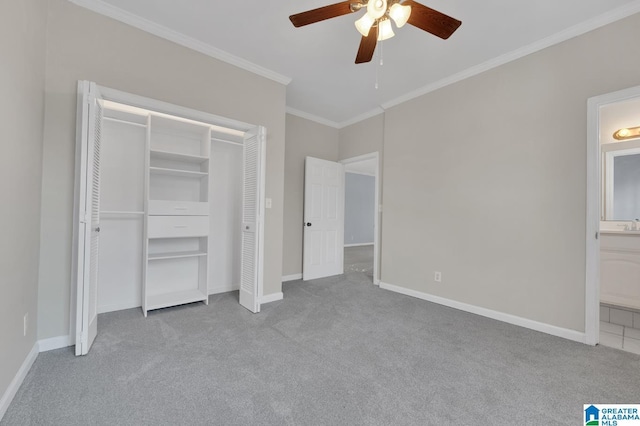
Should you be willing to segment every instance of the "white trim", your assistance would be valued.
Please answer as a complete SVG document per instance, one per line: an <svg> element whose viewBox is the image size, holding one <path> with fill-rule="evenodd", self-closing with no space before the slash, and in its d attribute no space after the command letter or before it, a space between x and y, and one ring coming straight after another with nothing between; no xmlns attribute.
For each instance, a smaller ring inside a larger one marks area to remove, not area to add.
<svg viewBox="0 0 640 426"><path fill-rule="evenodd" d="M22 364L0 400L0 420L2 419L23 382L26 376L30 370L38 355L38 343L36 342Z"/></svg>
<svg viewBox="0 0 640 426"><path fill-rule="evenodd" d="M211 295L219 294L228 292L232 291L236 291L240 289L240 284L226 284L228 285L224 285L213 287L208 289L208 294Z"/></svg>
<svg viewBox="0 0 640 426"><path fill-rule="evenodd" d="M373 117L384 113L384 107L381 106L361 114L350 119L342 122L338 123L338 128L341 129L357 123Z"/></svg>
<svg viewBox="0 0 640 426"><path fill-rule="evenodd" d="M349 164L368 160L373 159L377 159L377 152L378 151L370 153L361 155L341 160L340 161L341 164Z"/></svg>
<svg viewBox="0 0 640 426"><path fill-rule="evenodd" d="M501 312L464 303L397 286L382 282L380 282L380 288L413 297L467 312L523 327L578 342L585 343L585 334L574 330L563 328Z"/></svg>
<svg viewBox="0 0 640 426"><path fill-rule="evenodd" d="M369 242L367 243L362 243L348 244L344 244L345 249L346 248L353 247L368 246L375 245L375 243L373 242Z"/></svg>
<svg viewBox="0 0 640 426"><path fill-rule="evenodd" d="M70 335L60 336L46 339L38 340L38 346L39 352L45 352L49 351L63 348L75 345L74 344Z"/></svg>
<svg viewBox="0 0 640 426"><path fill-rule="evenodd" d="M370 173L359 171L346 171L345 169L345 173L348 174L352 174L368 176L374 177L376 176L375 173Z"/></svg>
<svg viewBox="0 0 640 426"><path fill-rule="evenodd" d="M242 121L231 119L195 109L185 107L151 98L146 97L98 85L98 88L104 100L111 101L146 110L162 114L167 114L188 120L201 122L207 125L212 125L247 133L246 132L257 127L256 126Z"/></svg>
<svg viewBox="0 0 640 426"><path fill-rule="evenodd" d="M601 193L601 169L600 124L600 108L606 105L620 102L635 98L640 97L640 86L636 86L627 89L594 97L587 99L587 177L586 200L586 246L585 301L585 332L587 344L594 345L599 342L599 315L600 293L600 240L596 236L600 233Z"/></svg>
<svg viewBox="0 0 640 426"><path fill-rule="evenodd" d="M338 162L344 165L374 159L376 164L375 167L375 199L374 204L375 208L374 217L374 233L373 280L373 285L379 285L380 281L379 261L380 255L380 244L379 235L381 211L380 198L381 179L380 178L380 155L378 151L374 152L344 159Z"/></svg>
<svg viewBox="0 0 640 426"><path fill-rule="evenodd" d="M294 274L290 275L282 276L282 282L286 282L290 281L301 280L302 278L302 273L297 273L299 274Z"/></svg>
<svg viewBox="0 0 640 426"><path fill-rule="evenodd" d="M69 0L70 2L99 14L116 20L169 41L248 71L271 80L275 81L284 85L288 85L292 80L290 77L280 74L256 64L222 50L211 45L131 13L100 0Z"/></svg>
<svg viewBox="0 0 640 426"><path fill-rule="evenodd" d="M277 292L279 293L274 293L269 295L263 296L262 296L260 300L260 304L265 304L277 301L283 300L283 293L281 292Z"/></svg>
<svg viewBox="0 0 640 426"><path fill-rule="evenodd" d="M291 107L286 107L286 113L318 123L324 125L334 128L338 129L340 128L340 124L336 122L314 115Z"/></svg>
<svg viewBox="0 0 640 426"><path fill-rule="evenodd" d="M636 0L628 4L578 24L538 41L482 63L425 86L421 88L381 104L381 107L385 110L410 100L471 77L547 48L619 20L640 12L640 0Z"/></svg>
<svg viewBox="0 0 640 426"><path fill-rule="evenodd" d="M98 314L108 313L111 312L123 310L137 308L141 307L141 302L130 302L124 303L120 303L116 303L98 306Z"/></svg>

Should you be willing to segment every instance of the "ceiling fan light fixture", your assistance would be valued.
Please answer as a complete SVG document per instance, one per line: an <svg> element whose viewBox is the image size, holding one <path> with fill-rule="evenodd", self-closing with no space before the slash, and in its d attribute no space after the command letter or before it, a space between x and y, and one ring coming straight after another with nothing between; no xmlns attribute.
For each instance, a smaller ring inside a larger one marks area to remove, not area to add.
<svg viewBox="0 0 640 426"><path fill-rule="evenodd" d="M387 11L387 0L369 0L367 4L367 13L370 17L374 19L378 19L382 17Z"/></svg>
<svg viewBox="0 0 640 426"><path fill-rule="evenodd" d="M368 13L365 13L361 18L356 21L355 20L355 25L358 31L365 37L367 37L372 26L375 22L375 19L371 17Z"/></svg>
<svg viewBox="0 0 640 426"><path fill-rule="evenodd" d="M411 6L407 6L399 4L400 3L395 3L390 7L389 11L389 15L394 21L397 27L400 28L406 24L411 14Z"/></svg>
<svg viewBox="0 0 640 426"><path fill-rule="evenodd" d="M393 31L392 24L391 26L391 22L388 18L386 19L380 20L378 24L379 25L378 40L379 41L383 41L388 39L394 36L395 34Z"/></svg>

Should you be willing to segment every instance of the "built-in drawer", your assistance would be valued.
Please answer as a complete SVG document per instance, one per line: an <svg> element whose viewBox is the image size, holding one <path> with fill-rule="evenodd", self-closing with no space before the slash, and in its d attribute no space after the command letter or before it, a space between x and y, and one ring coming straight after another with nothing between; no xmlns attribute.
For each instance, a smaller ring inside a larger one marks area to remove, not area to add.
<svg viewBox="0 0 640 426"><path fill-rule="evenodd" d="M149 200L148 205L148 215L209 215L209 202L189 202L158 200Z"/></svg>
<svg viewBox="0 0 640 426"><path fill-rule="evenodd" d="M163 238L186 237L195 237L208 236L209 232L209 216L149 216L147 230L148 238Z"/></svg>

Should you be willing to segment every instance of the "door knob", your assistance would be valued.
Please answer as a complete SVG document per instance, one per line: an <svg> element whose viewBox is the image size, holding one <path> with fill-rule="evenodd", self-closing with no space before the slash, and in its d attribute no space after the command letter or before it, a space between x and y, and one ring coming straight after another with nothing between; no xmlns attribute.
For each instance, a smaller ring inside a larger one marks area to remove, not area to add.
<svg viewBox="0 0 640 426"><path fill-rule="evenodd" d="M98 227L96 228L95 229L96 232L100 232L100 227Z"/></svg>
<svg viewBox="0 0 640 426"><path fill-rule="evenodd" d="M307 221L306 226L311 227L312 225L312 223L308 222Z"/></svg>

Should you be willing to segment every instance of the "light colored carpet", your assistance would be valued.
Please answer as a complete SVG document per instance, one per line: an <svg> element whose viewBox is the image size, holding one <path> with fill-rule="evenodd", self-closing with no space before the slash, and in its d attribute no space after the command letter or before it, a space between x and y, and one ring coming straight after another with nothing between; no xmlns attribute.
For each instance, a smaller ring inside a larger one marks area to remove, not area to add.
<svg viewBox="0 0 640 426"><path fill-rule="evenodd" d="M138 309L100 315L100 332L89 356L76 358L71 348L40 354L1 423L5 425L478 425L581 424L583 403L639 403L640 390L640 356L604 347L595 348L375 288L362 272L342 276L308 282L295 281L284 284L284 300L263 306L263 312L254 316L237 304L237 292L212 296L210 305L197 304L151 312L146 320Z"/></svg>

